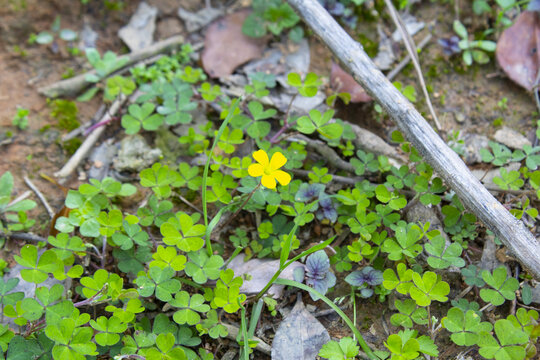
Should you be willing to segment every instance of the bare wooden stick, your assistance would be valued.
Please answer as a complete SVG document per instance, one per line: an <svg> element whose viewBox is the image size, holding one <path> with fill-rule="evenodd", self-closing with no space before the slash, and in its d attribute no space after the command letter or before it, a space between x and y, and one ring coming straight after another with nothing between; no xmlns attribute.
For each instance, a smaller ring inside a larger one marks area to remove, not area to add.
<svg viewBox="0 0 540 360"><path fill-rule="evenodd" d="M97 141L107 126L101 126L93 131L85 140L77 150L74 155L70 158L63 168L54 174L58 178L64 178L70 175L76 168L82 160L86 157L88 153ZM125 96L121 95L111 106L111 108L105 114L99 122L104 122L110 119L119 111L120 107L124 104L127 99Z"/></svg>
<svg viewBox="0 0 540 360"><path fill-rule="evenodd" d="M498 236L511 252L536 279L540 280L540 243L530 232L523 223L510 214L471 173L455 152L451 150L407 99L397 90L375 66L360 44L354 41L350 37L323 8L316 0L288 0L304 20L341 61L345 67L370 95L378 101L424 158L456 193L467 208L475 214L489 228Z"/></svg>
<svg viewBox="0 0 540 360"><path fill-rule="evenodd" d="M27 191L25 192L9 203L7 207L9 207L23 200L24 200L29 197L32 193L31 191Z"/></svg>
<svg viewBox="0 0 540 360"><path fill-rule="evenodd" d="M51 219L55 217L55 213L49 204L46 198L27 176L24 176L24 180L27 185L36 195L42 203L45 208Z"/></svg>
<svg viewBox="0 0 540 360"><path fill-rule="evenodd" d="M404 43L408 52L410 56L418 76L419 82L425 97L425 99L434 122L438 130L440 131L441 127L434 109L432 105L430 97L428 92L426 86L420 65L416 50L416 46L413 39L408 32L400 16L394 6L391 0L384 0L387 6L390 13L391 17L401 34L403 38Z"/></svg>
<svg viewBox="0 0 540 360"><path fill-rule="evenodd" d="M86 80L86 76L90 74L96 74L95 70L92 70L86 73L67 79L42 87L37 89L39 93L48 97L53 98L63 96L72 96L78 93L91 83ZM145 48L120 57L118 59L126 59L128 60L124 67L128 67L142 60L167 51L176 46L184 42L184 37L181 35L176 35Z"/></svg>

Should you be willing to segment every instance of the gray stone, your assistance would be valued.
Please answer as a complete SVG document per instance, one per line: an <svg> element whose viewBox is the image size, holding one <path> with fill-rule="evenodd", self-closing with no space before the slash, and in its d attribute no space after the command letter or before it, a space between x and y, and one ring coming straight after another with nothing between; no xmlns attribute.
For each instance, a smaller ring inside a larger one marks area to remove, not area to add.
<svg viewBox="0 0 540 360"><path fill-rule="evenodd" d="M180 19L184 22L186 29L189 33L194 32L204 27L214 20L225 13L223 10L210 7L206 7L196 12L191 12L181 8L178 9L178 15Z"/></svg>
<svg viewBox="0 0 540 360"><path fill-rule="evenodd" d="M488 148L489 144L489 140L486 136L482 135L469 133L466 133L461 136L461 138L464 142L465 157L465 161L468 165L476 163L481 163L482 161L480 153L480 150L484 148Z"/></svg>
<svg viewBox="0 0 540 360"><path fill-rule="evenodd" d="M150 166L160 158L162 154L161 149L154 149L150 148L142 136L138 135L129 136L123 139L120 145L120 149L117 156L114 160L114 166L117 171L139 171Z"/></svg>
<svg viewBox="0 0 540 360"><path fill-rule="evenodd" d="M138 7L135 13L131 18L128 24L120 29L118 33L119 36L130 49L132 51L140 50L149 46L153 43L153 37L156 26L156 20L158 12L158 9L149 5L145 2L141 2Z"/></svg>
<svg viewBox="0 0 540 360"><path fill-rule="evenodd" d="M499 142L513 149L522 149L524 145L532 145L530 141L524 136L515 130L505 126L500 129L494 134L494 139Z"/></svg>

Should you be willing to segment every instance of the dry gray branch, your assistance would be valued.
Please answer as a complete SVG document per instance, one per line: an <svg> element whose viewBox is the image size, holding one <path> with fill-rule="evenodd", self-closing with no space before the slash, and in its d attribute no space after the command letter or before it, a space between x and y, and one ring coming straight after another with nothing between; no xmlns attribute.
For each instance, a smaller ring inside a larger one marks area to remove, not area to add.
<svg viewBox="0 0 540 360"><path fill-rule="evenodd" d="M50 217L52 219L54 218L55 214L54 210L52 209L44 195L41 192L33 183L27 176L24 176L24 180L27 185L36 195L42 203Z"/></svg>
<svg viewBox="0 0 540 360"><path fill-rule="evenodd" d="M53 98L63 96L72 96L78 93L91 83L86 80L86 76L90 74L96 74L95 69L88 72L74 77L57 82L38 89L39 93L50 98ZM184 37L180 35L177 35L156 43L144 49L130 53L118 58L128 60L124 67L128 67L142 60L167 51L176 46L184 42Z"/></svg>
<svg viewBox="0 0 540 360"><path fill-rule="evenodd" d="M471 173L455 152L451 150L407 99L397 90L375 66L360 44L354 41L336 22L316 0L288 0L304 20L341 61L345 68L384 109L391 117L424 158L456 193L467 208L475 214L489 228L495 233L522 264L535 278L540 280L540 243L530 232L523 223L510 214Z"/></svg>

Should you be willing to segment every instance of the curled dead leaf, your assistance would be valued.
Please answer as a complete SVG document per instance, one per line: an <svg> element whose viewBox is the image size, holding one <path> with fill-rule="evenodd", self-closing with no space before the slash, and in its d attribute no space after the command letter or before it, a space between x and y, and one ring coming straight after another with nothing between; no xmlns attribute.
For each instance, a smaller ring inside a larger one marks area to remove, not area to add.
<svg viewBox="0 0 540 360"><path fill-rule="evenodd" d="M528 90L531 91L534 85L540 65L540 57L539 53L540 43L540 16L537 12L525 11L518 16L514 24L505 30L503 32L497 44L496 53L497 61L511 80Z"/></svg>

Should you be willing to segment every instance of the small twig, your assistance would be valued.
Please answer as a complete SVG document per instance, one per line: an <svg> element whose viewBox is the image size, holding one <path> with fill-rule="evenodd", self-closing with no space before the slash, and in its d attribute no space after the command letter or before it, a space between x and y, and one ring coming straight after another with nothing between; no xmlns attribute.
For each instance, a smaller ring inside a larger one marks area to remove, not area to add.
<svg viewBox="0 0 540 360"><path fill-rule="evenodd" d="M32 182L27 176L24 176L24 180L28 187L32 190L33 190L36 195L42 203L49 215L51 219L55 217L55 213L49 204L47 200L43 194L40 191Z"/></svg>
<svg viewBox="0 0 540 360"><path fill-rule="evenodd" d="M198 212L202 214L203 214L202 210L201 210L193 204L188 200L181 195L180 194L176 194L180 200L193 209Z"/></svg>
<svg viewBox="0 0 540 360"><path fill-rule="evenodd" d="M32 193L31 191L27 191L25 192L16 198L7 205L7 207L10 207L15 204L23 200L24 200L29 197Z"/></svg>
<svg viewBox="0 0 540 360"><path fill-rule="evenodd" d="M299 93L295 93L291 98L288 107L284 116L284 121L283 125L274 136L270 139L270 143L274 144L278 142L279 140L280 135L288 129L292 124L288 122L288 120L290 112L292 105L298 94Z"/></svg>
<svg viewBox="0 0 540 360"><path fill-rule="evenodd" d="M90 134L81 145L74 154L68 161L61 170L54 174L58 178L64 178L70 175L87 155L99 138L104 131L106 127L99 127ZM125 96L121 95L119 97L112 105L109 112L106 113L101 120L101 122L115 115L126 101L127 99Z"/></svg>
<svg viewBox="0 0 540 360"><path fill-rule="evenodd" d="M47 239L43 237L29 233L16 232L8 234L4 233L5 232L0 231L0 237L5 237L17 240L21 240L37 242L47 242Z"/></svg>
<svg viewBox="0 0 540 360"><path fill-rule="evenodd" d="M317 152L330 163L330 164L339 169L344 170L350 173L355 173L355 169L353 165L348 162L344 160L331 148L323 142L318 140L314 140L302 135L298 135L298 136L287 139L288 141L293 142L298 142L298 140L306 142L306 147Z"/></svg>
<svg viewBox="0 0 540 360"><path fill-rule="evenodd" d="M101 266L104 270L106 263L106 256L107 240L107 236L103 236L102 239L102 249Z"/></svg>
<svg viewBox="0 0 540 360"><path fill-rule="evenodd" d="M87 75L96 73L95 69L88 72L65 80L54 83L38 89L38 92L45 96L54 98L61 96L68 96L76 94L91 84L86 79ZM127 62L123 68L128 68L140 61L167 51L184 42L184 37L181 35L176 35L169 38L151 45L143 49L119 57L119 60L127 59ZM113 75L112 73L107 76Z"/></svg>
<svg viewBox="0 0 540 360"><path fill-rule="evenodd" d="M389 80L392 81L408 64L411 60L411 57L408 53L405 58L401 61L398 64L395 68L386 75ZM427 36L422 39L418 45L417 50L417 51L422 49L430 42L432 38L432 34L428 34Z"/></svg>
<svg viewBox="0 0 540 360"><path fill-rule="evenodd" d="M493 308L493 304L489 303L487 304L483 307L480 310L479 308L479 312L483 312L485 310L489 310L492 306Z"/></svg>
<svg viewBox="0 0 540 360"><path fill-rule="evenodd" d="M230 223L239 213L245 206L247 203L251 198L255 191L256 191L260 188L261 184L260 182L248 195L246 198L236 211L227 219L221 224L217 225L213 231L211 232L217 231L218 233Z"/></svg>
<svg viewBox="0 0 540 360"><path fill-rule="evenodd" d="M434 123L439 131L442 129L430 99L419 62L414 41L411 37L403 23L401 18L394 6L391 0L384 0L389 10L392 19L402 36L407 50L410 56L418 76L419 81L427 103L430 112L433 118Z"/></svg>
<svg viewBox="0 0 540 360"><path fill-rule="evenodd" d="M332 174L332 181L342 183L348 185L354 185L357 183L362 181L364 179L361 177L346 177ZM310 171L298 169L293 169L291 170L290 170L293 174L304 178L308 178L308 174L311 173Z"/></svg>
<svg viewBox="0 0 540 360"><path fill-rule="evenodd" d="M463 290L460 294L458 294L454 300L456 300L456 301L462 298L473 289L473 286L468 286L467 288Z"/></svg>
<svg viewBox="0 0 540 360"><path fill-rule="evenodd" d="M82 125L63 136L61 140L65 142L66 141L70 140L82 134L91 126L98 121L98 119L102 118L107 108L106 108L105 104L102 104L94 115L91 120Z"/></svg>
<svg viewBox="0 0 540 360"><path fill-rule="evenodd" d="M107 286L108 285L106 285L102 287L96 294L89 298L79 302L73 304L75 308L80 307L89 304L94 300L104 291Z"/></svg>

